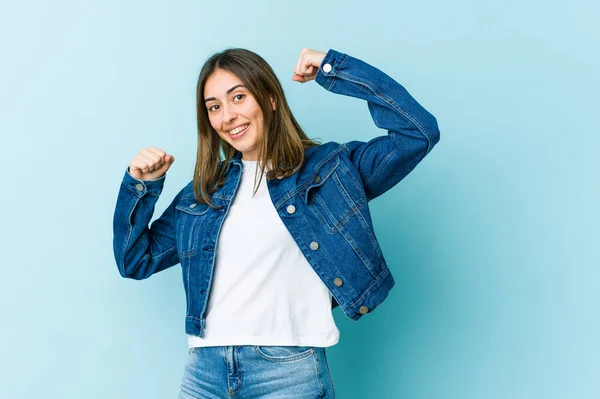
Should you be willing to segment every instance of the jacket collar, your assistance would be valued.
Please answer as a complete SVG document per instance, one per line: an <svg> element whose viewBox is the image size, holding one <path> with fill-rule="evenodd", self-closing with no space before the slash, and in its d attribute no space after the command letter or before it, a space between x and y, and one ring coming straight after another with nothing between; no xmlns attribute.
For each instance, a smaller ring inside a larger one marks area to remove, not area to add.
<svg viewBox="0 0 600 399"><path fill-rule="evenodd" d="M242 168L242 153L238 151L236 151L236 152L232 158L229 162L226 167L225 173L227 174L232 164L235 164Z"/></svg>

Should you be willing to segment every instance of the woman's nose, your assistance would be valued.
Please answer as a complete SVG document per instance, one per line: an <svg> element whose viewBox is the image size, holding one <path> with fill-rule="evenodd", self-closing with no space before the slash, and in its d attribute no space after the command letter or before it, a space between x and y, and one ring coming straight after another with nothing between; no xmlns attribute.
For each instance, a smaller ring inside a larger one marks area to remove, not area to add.
<svg viewBox="0 0 600 399"><path fill-rule="evenodd" d="M223 108L223 121L226 123L230 122L236 119L237 118L237 114L233 108L234 107L224 105Z"/></svg>

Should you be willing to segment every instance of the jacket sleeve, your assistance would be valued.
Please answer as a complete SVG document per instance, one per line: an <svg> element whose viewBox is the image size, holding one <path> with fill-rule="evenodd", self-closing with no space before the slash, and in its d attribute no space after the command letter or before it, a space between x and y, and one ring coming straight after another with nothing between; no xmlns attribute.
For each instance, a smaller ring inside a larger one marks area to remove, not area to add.
<svg viewBox="0 0 600 399"><path fill-rule="evenodd" d="M159 218L154 221L150 227L147 227L153 215L155 205L163 188L166 174L155 180L139 180L130 175L127 168L119 190L113 221L113 250L118 269L122 276L139 280L147 278L153 274L159 272L179 263L176 241L176 222L175 207L183 193L183 188Z"/></svg>
<svg viewBox="0 0 600 399"><path fill-rule="evenodd" d="M429 152L439 140L439 132L436 119L411 96L406 89L383 72L360 60L334 50L329 50L322 62L316 76L316 82L329 91L366 100L373 120L376 126L388 131L387 135L377 137L367 142L353 141L345 143L350 159L359 172L369 201L376 198L401 181Z"/></svg>

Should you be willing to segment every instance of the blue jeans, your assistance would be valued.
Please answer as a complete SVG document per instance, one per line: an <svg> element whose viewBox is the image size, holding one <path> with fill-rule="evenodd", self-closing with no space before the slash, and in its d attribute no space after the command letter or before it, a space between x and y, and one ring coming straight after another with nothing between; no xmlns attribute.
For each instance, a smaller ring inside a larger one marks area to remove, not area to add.
<svg viewBox="0 0 600 399"><path fill-rule="evenodd" d="M326 357L325 348L305 346L265 346L243 345L235 346L196 347L190 349L178 399L214 398L239 399L309 399L335 399L334 387Z"/></svg>

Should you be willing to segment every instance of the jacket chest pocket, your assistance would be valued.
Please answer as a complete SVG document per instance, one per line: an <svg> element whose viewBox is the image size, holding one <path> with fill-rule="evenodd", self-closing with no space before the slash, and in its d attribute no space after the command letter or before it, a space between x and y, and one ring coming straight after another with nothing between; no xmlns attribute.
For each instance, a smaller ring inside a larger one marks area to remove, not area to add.
<svg viewBox="0 0 600 399"><path fill-rule="evenodd" d="M334 233L342 227L351 217L357 213L366 202L366 196L360 185L341 162L338 155L318 167L315 171L307 188L300 193L304 202L327 231Z"/></svg>
<svg viewBox="0 0 600 399"><path fill-rule="evenodd" d="M206 204L201 204L197 203L194 197L182 199L180 203L176 205L176 209L180 212L179 224L177 233L178 237L177 242L177 249L180 257L189 257L195 254L206 229L208 219L210 214L209 210L212 209Z"/></svg>

